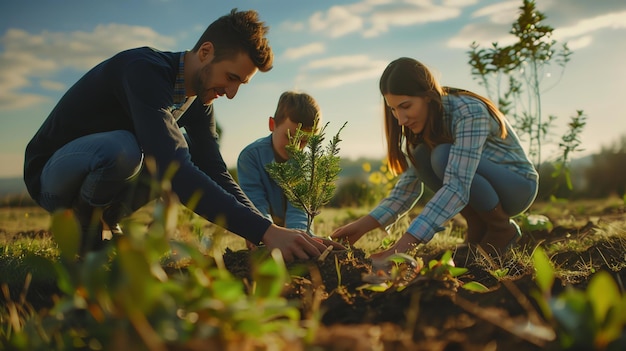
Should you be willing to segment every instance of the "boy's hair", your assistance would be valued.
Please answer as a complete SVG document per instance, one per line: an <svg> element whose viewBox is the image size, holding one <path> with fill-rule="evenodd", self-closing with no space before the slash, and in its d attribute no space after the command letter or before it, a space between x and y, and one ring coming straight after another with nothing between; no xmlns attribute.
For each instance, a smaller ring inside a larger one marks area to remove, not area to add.
<svg viewBox="0 0 626 351"><path fill-rule="evenodd" d="M317 122L319 126L321 115L321 111L315 99L306 93L300 93L289 91L280 95L276 111L274 115L275 124L279 125L288 118L295 123L302 124L301 129L312 129Z"/></svg>
<svg viewBox="0 0 626 351"><path fill-rule="evenodd" d="M235 7L230 13L219 18L208 26L191 51L197 52L202 44L209 41L213 44L215 52L214 62L219 62L227 59L231 59L241 52L246 52L260 72L268 72L273 66L273 52L266 37L269 27L259 20L258 14L255 10L241 11L238 12Z"/></svg>

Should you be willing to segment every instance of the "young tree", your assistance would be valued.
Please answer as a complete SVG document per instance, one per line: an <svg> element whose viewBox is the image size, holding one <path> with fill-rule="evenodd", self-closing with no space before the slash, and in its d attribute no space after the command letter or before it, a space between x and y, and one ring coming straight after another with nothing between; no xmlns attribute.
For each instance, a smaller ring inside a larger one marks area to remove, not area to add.
<svg viewBox="0 0 626 351"><path fill-rule="evenodd" d="M536 10L535 0L523 0L518 19L513 24L510 33L517 37L517 41L510 46L501 47L495 42L490 49L481 49L476 42L470 44L471 51L468 52L470 58L469 63L472 67L472 73L486 89L489 97L498 103L500 110L513 118L514 126L522 139L528 138L528 151L538 167L542 161L541 148L556 117L551 115L546 119L542 116L541 93L548 90L558 83L559 79L547 89L541 90L544 78L550 76L549 69L554 62L561 67L560 78L572 53L565 42L560 50L555 49L556 41L551 39L553 28L543 23L547 16Z"/></svg>
<svg viewBox="0 0 626 351"><path fill-rule="evenodd" d="M339 165L340 158L338 144L341 140L338 135L345 126L347 121L339 130L326 147L322 145L325 139L325 131L328 123L316 134L303 131L299 126L287 145L287 151L290 159L283 163L273 162L266 165L266 169L271 178L282 188L287 198L293 205L302 209L307 213L307 232L311 234L311 227L314 219L320 212L320 208L329 202L333 196L336 187L335 183L339 175L341 169ZM304 149L300 149L303 140L307 140L307 145ZM312 129L317 131L317 122Z"/></svg>

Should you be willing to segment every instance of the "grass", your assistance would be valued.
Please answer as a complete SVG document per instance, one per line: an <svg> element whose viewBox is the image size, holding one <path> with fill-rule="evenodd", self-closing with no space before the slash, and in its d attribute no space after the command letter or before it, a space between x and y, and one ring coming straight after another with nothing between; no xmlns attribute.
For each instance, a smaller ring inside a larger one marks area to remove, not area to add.
<svg viewBox="0 0 626 351"><path fill-rule="evenodd" d="M547 254L552 257L564 253L579 255L576 268L561 269L560 264L556 264L556 275L566 281L575 282L595 272L599 265L604 264L616 271L626 267L626 254L622 262L608 262L599 250L595 260L584 256L587 250L608 237L623 238L612 242L617 248L612 249L626 251L626 221L621 213L624 207L623 199L615 197L601 200L564 201L537 203L530 209L529 213L545 215L551 220L555 227L579 228L590 222L594 224L595 235L577 236L575 240L569 240L567 236L544 245ZM49 258L58 257L58 250L55 242L46 232L50 222L50 215L39 207L1 207L0 212L0 267L5 272L21 265L25 257L32 254ZM179 224L176 232L171 239L184 242L204 248L207 242L211 242L217 252L225 252L227 248L234 251L242 250L246 248L244 239L209 222L183 207L179 212ZM521 275L532 269L532 247L511 251L508 257L499 257L494 260L477 257L476 261L498 278L509 278ZM416 206L409 216L404 216L394 225L386 231L379 229L367 233L353 246L367 253L375 252L382 249L385 242L389 245L403 234L409 223L409 218L418 214L422 207ZM314 230L317 235L328 236L337 228L368 213L370 208L335 208L327 207L316 217ZM419 246L413 253L424 256L447 250L454 250L457 245L463 241L464 220L458 216L447 224L445 231L437 234L430 242ZM154 204L150 204L135 213L125 224L149 225ZM615 220L604 220L611 216ZM219 237L218 241L214 242L215 237ZM16 274L20 279L23 274Z"/></svg>
<svg viewBox="0 0 626 351"><path fill-rule="evenodd" d="M0 207L0 232L11 233L22 231L34 231L48 228L50 221L50 216L45 210L39 207ZM1 241L4 238L0 238Z"/></svg>
<svg viewBox="0 0 626 351"><path fill-rule="evenodd" d="M50 215L40 207L0 207L0 253L7 254L14 252L20 253L24 251L48 253L55 249L55 244L49 237L41 236L41 232L49 227ZM600 218L624 208L624 200L617 197L597 200L565 201L535 203L528 212L547 216L555 226L574 227L582 227L589 221L597 225L599 233L608 236L626 234L626 220L607 221ZM200 244L203 236L211 236L219 232L222 239L218 246L219 250L223 252L227 247L233 250L245 249L245 241L240 237L223 229L184 209L180 212L178 231L172 239ZM319 236L329 236L337 228L368 213L371 209L362 207L338 208L327 207L316 217L314 231ZM392 240L399 238L409 224L409 216L405 216L386 232L380 229L374 230L366 234L355 246L369 253L380 249L382 240L386 237ZM445 231L437 234L426 246L440 252L442 248L452 248L462 240L464 219L458 215L447 226ZM597 236L577 240L558 242L548 246L551 252L567 251L583 251L597 241ZM146 225L150 222L153 204L149 204L135 213L129 221ZM418 204L410 213L410 217L417 215L422 209ZM615 217L624 217L620 214Z"/></svg>

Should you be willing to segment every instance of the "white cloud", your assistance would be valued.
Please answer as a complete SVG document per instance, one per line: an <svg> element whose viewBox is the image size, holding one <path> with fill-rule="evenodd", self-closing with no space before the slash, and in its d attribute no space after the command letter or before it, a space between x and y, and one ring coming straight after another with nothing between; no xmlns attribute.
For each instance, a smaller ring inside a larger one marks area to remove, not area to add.
<svg viewBox="0 0 626 351"><path fill-rule="evenodd" d="M604 29L626 29L626 11L621 11L623 12L611 13L590 18L583 19L569 26L565 27L556 28L553 33L554 38L560 41L581 36Z"/></svg>
<svg viewBox="0 0 626 351"><path fill-rule="evenodd" d="M464 7L476 4L479 0L443 0L442 3L444 6L457 7Z"/></svg>
<svg viewBox="0 0 626 351"><path fill-rule="evenodd" d="M59 68L54 62L48 60L44 60L37 56L22 52L6 51L0 55L0 91L6 93L29 86L30 82L27 76L33 72L39 72L41 75Z"/></svg>
<svg viewBox="0 0 626 351"><path fill-rule="evenodd" d="M43 88L47 90L56 91L63 91L67 88L65 84L60 82L48 80L43 80L39 83L42 88Z"/></svg>
<svg viewBox="0 0 626 351"><path fill-rule="evenodd" d="M472 42L476 42L481 47L491 46L491 43L496 42L498 43L500 47L512 44L516 39L514 36L508 33L510 26L505 26L493 23L478 23L464 26L457 34L448 40L447 45L449 48L460 49L469 49L469 47Z"/></svg>
<svg viewBox="0 0 626 351"><path fill-rule="evenodd" d="M301 22L286 21L280 24L280 26L283 31L292 32L297 32L301 31L305 29L305 24Z"/></svg>
<svg viewBox="0 0 626 351"><path fill-rule="evenodd" d="M520 5L520 2L517 0L513 0L509 1L499 2L492 5L486 6L474 12L472 15L473 18L486 17L493 23L501 24L505 24L509 26L517 19Z"/></svg>
<svg viewBox="0 0 626 351"><path fill-rule="evenodd" d="M15 110L34 106L40 104L44 103L50 100L50 99L44 96L28 93L17 93L9 91L0 95L0 110Z"/></svg>
<svg viewBox="0 0 626 351"><path fill-rule="evenodd" d="M165 49L176 44L173 38L160 35L150 28L146 27L112 24L96 26L92 32L77 31L73 32L55 32L43 31L39 33L32 33L19 29L8 29L0 39L0 91L3 91L3 96L0 100L0 109L18 108L39 101L45 100L45 97L32 94L22 94L21 89L34 86L33 80L42 80L39 84L46 89L58 89L59 85L51 85L51 78L64 69L71 69L79 71L86 71L103 60L122 50L145 45L158 47Z"/></svg>
<svg viewBox="0 0 626 351"><path fill-rule="evenodd" d="M316 12L310 17L309 22L310 27L313 32L324 32L332 38L343 36L350 33L360 31L363 27L363 19L358 15L352 13L348 7L342 6L332 6L326 13L320 12Z"/></svg>
<svg viewBox="0 0 626 351"><path fill-rule="evenodd" d="M579 37L575 39L567 41L568 48L573 51L586 47L588 47L593 41L593 37L590 35L584 35L586 36Z"/></svg>
<svg viewBox="0 0 626 351"><path fill-rule="evenodd" d="M291 60L299 59L306 56L323 53L326 51L325 45L321 42L311 43L306 45L294 48L289 48L284 52L284 57Z"/></svg>
<svg viewBox="0 0 626 351"><path fill-rule="evenodd" d="M365 55L347 55L327 58L309 62L303 69L303 73L297 77L297 81L304 81L316 88L332 88L365 80L378 78L388 63L387 61L377 60L373 60Z"/></svg>
<svg viewBox="0 0 626 351"><path fill-rule="evenodd" d="M410 26L442 21L458 17L461 12L461 8L476 3L476 0L452 0L444 1L440 4L432 0L406 0L402 2L387 0L366 0L352 4L331 6L328 10L315 12L309 19L309 24L311 31L324 34L332 38L336 38L354 33L360 33L364 37L375 37L387 32L394 26Z"/></svg>
<svg viewBox="0 0 626 351"><path fill-rule="evenodd" d="M485 23L474 23L466 25L458 34L448 40L447 46L453 48L467 48L471 42L475 41L482 46L489 46L493 42L497 42L501 47L512 44L517 38L508 33L512 24L519 15L519 11L512 11L512 3L506 2L482 8L474 13L472 17L486 17L489 21ZM626 11L610 13L580 20L568 26L559 27L554 29L552 38L560 42L566 42L571 50L579 49L591 45L595 32L606 29L626 29ZM497 13L507 13L510 18L506 21Z"/></svg>
<svg viewBox="0 0 626 351"><path fill-rule="evenodd" d="M385 11L383 10L374 12L369 19L371 26L368 30L364 32L364 37L376 37L383 33L388 32L391 26L403 27L442 21L455 18L459 16L461 12L459 8L454 7L438 6L428 4L425 6L409 6L390 9Z"/></svg>

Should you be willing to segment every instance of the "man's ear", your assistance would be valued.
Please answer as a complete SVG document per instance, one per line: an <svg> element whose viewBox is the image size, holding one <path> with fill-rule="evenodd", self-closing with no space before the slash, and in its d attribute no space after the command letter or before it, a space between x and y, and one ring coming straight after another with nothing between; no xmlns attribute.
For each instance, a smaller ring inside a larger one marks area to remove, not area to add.
<svg viewBox="0 0 626 351"><path fill-rule="evenodd" d="M209 41L202 43L198 50L198 56L200 60L201 63L205 63L207 59L209 63L211 61L212 61L214 57L214 48L213 43Z"/></svg>
<svg viewBox="0 0 626 351"><path fill-rule="evenodd" d="M270 116L268 121L269 129L269 130L273 132L275 128L275 122L274 118Z"/></svg>

